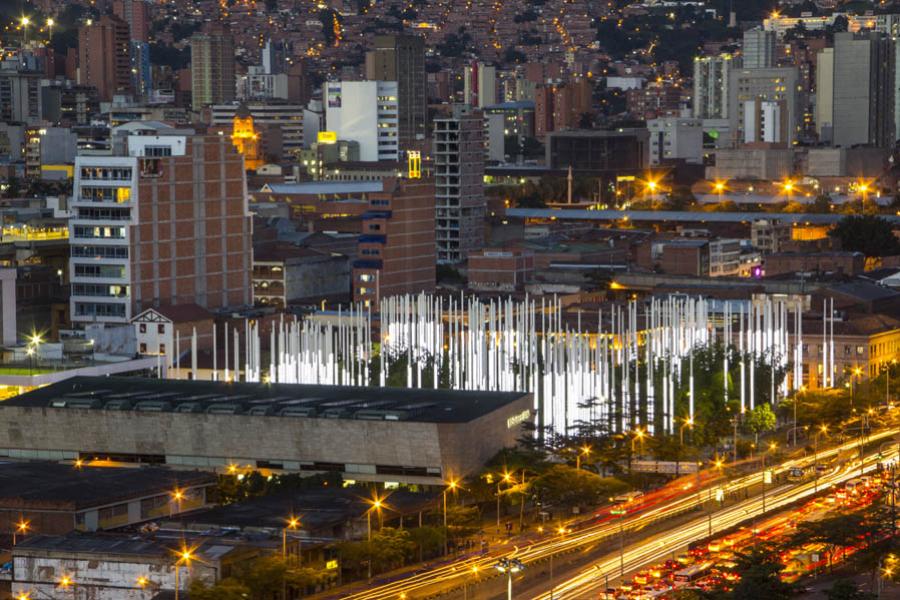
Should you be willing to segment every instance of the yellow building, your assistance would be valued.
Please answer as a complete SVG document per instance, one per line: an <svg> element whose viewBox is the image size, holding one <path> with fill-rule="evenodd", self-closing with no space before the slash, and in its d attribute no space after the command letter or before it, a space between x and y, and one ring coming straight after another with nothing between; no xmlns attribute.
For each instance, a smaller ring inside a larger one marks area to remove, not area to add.
<svg viewBox="0 0 900 600"><path fill-rule="evenodd" d="M259 149L260 145L259 135L254 126L253 118L246 106L242 104L236 112L233 121L232 141L238 152L244 156L245 165L245 169L250 170L255 170L263 164Z"/></svg>

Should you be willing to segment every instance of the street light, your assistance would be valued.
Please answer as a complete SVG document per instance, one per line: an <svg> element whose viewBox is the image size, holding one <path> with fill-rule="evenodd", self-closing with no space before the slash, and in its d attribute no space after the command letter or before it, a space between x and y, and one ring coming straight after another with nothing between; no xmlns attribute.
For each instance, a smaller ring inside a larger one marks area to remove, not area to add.
<svg viewBox="0 0 900 600"><path fill-rule="evenodd" d="M442 493L443 505L443 517L444 539L444 554L448 554L448 536L449 538L447 515L447 491L455 491L458 487L458 480L452 478L447 484Z"/></svg>
<svg viewBox="0 0 900 600"><path fill-rule="evenodd" d="M13 534L12 545L15 546L17 542L17 535L23 536L27 533L30 528L30 521L22 519L15 524L15 527Z"/></svg>
<svg viewBox="0 0 900 600"><path fill-rule="evenodd" d="M499 534L500 528L500 505L501 493L500 486L501 482L509 484L512 480L511 474L507 471L503 472L502 479L498 479L497 486L497 530Z"/></svg>
<svg viewBox="0 0 900 600"><path fill-rule="evenodd" d="M767 481L766 459L767 453L763 451L762 456L762 464L763 468L762 477L762 512L765 513L766 511L766 485ZM768 451L774 451L777 447L777 443L773 441L768 444Z"/></svg>
<svg viewBox="0 0 900 600"><path fill-rule="evenodd" d="M24 16L20 19L20 23L23 30L23 46L27 46L27 29L31 22L29 18Z"/></svg>
<svg viewBox="0 0 900 600"><path fill-rule="evenodd" d="M381 514L381 509L385 506L383 497L380 497L376 494L372 499L366 500L370 505L366 512L367 522L367 540L370 545L372 540L371 519L371 515L372 511L376 511L380 520ZM370 553L368 560L368 578L371 579L372 575L372 558Z"/></svg>
<svg viewBox="0 0 900 600"><path fill-rule="evenodd" d="M818 466L817 462L818 458L818 450L819 434L827 434L828 428L826 424L822 424L819 428L814 437L815 441L814 446L814 467L815 475L814 492L817 492L818 476Z"/></svg>
<svg viewBox="0 0 900 600"><path fill-rule="evenodd" d="M192 549L182 546L181 550L176 553L178 558L175 563L175 600L179 600L180 591L179 578L181 564L184 564L190 570L190 562L195 558Z"/></svg>
<svg viewBox="0 0 900 600"><path fill-rule="evenodd" d="M185 496L184 490L176 487L171 493L171 499L169 504L170 508L170 519L173 515L173 509L175 504L177 503L179 514L181 511L181 503Z"/></svg>
<svg viewBox="0 0 900 600"><path fill-rule="evenodd" d="M473 564L469 570L476 578L476 584L477 582L477 578L479 570L480 570L478 564ZM468 600L468 580L464 580L463 584L464 594L464 600Z"/></svg>
<svg viewBox="0 0 900 600"><path fill-rule="evenodd" d="M513 600L512 587L512 577L514 573L517 573L525 569L525 565L519 560L514 558L510 559L506 558L501 558L495 565L495 567L498 571L507 575L507 600Z"/></svg>
<svg viewBox="0 0 900 600"><path fill-rule="evenodd" d="M683 448L684 444L684 430L686 426L692 429L694 425L694 421L692 417L686 417L683 423L680 427L680 444Z"/></svg>
<svg viewBox="0 0 900 600"><path fill-rule="evenodd" d="M55 23L54 19L50 18L48 18L46 22L46 24L48 28L48 42L52 41L52 29Z"/></svg>
<svg viewBox="0 0 900 600"><path fill-rule="evenodd" d="M582 455L586 457L590 455L591 451L591 446L587 445L582 446L577 454L576 461L576 469L580 471L581 465L581 459Z"/></svg>
<svg viewBox="0 0 900 600"><path fill-rule="evenodd" d="M71 586L73 592L73 596L77 598L77 588L74 581L71 577L67 575L63 575L58 582L58 586L67 592Z"/></svg>
<svg viewBox="0 0 900 600"><path fill-rule="evenodd" d="M554 576L553 561L555 553L551 549L550 556L550 600L553 600L555 583ZM568 531L564 526L560 526L556 529L556 533L561 537L565 535Z"/></svg>
<svg viewBox="0 0 900 600"><path fill-rule="evenodd" d="M31 594L28 592L26 592L22 591L24 592L20 592L15 596L15 600L31 600Z"/></svg>
<svg viewBox="0 0 900 600"><path fill-rule="evenodd" d="M282 557L285 561L287 557L287 533L288 529L295 531L300 527L300 519L292 515L285 521L285 527L282 528ZM300 555L300 541L298 538L298 558Z"/></svg>
<svg viewBox="0 0 900 600"><path fill-rule="evenodd" d="M642 449L641 451L643 454L643 440L645 435L646 435L644 431L638 428L634 432L634 436L631 442L631 450L633 454L635 450L634 446L635 440L641 440L641 445Z"/></svg>

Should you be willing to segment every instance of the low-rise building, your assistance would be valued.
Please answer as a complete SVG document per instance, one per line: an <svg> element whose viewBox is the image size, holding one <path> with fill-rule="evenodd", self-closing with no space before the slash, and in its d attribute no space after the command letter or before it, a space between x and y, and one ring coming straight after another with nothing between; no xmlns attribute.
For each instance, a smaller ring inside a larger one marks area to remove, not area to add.
<svg viewBox="0 0 900 600"><path fill-rule="evenodd" d="M857 275L863 272L865 265L865 257L861 252L838 251L828 251L824 252L776 252L766 254L763 261L763 268L765 276L769 277L794 273L830 273L853 276Z"/></svg>
<svg viewBox="0 0 900 600"><path fill-rule="evenodd" d="M167 369L175 365L177 358L191 348L192 338L196 333L198 350L211 347L213 343L213 329L214 319L212 313L196 304L183 304L181 305L164 305L143 311L130 320L134 327L138 353L147 356L160 356L162 362L161 367Z"/></svg>
<svg viewBox="0 0 900 600"><path fill-rule="evenodd" d="M0 464L0 534L5 542L9 542L18 523L25 523L18 533L19 541L33 534L63 535L75 531L94 531L114 529L166 518L209 505L208 491L217 481L215 474L202 472L182 472L156 467L147 467L139 469L110 467L109 459L116 457L107 453L93 453L89 451L31 453L12 449L6 454L9 458L21 460L38 458L67 461L66 465L56 462L8 462Z"/></svg>
<svg viewBox="0 0 900 600"><path fill-rule="evenodd" d="M282 308L301 300L350 297L350 267L349 258L343 254L321 252L313 249L282 243L263 245L255 248L253 262L253 294L254 304L273 306Z"/></svg>
<svg viewBox="0 0 900 600"><path fill-rule="evenodd" d="M765 254L778 252L792 239L791 225L778 220L758 219L751 224L751 245Z"/></svg>
<svg viewBox="0 0 900 600"><path fill-rule="evenodd" d="M129 463L152 462L185 469L217 469L225 472L231 463L299 473L336 472L356 481L395 482L440 486L449 477L472 473L503 448L513 446L522 434L522 424L532 420L532 395L516 393L310 385L220 382L102 377L76 378L6 400L0 413L0 457L74 459L79 457L110 456ZM21 435L20 423L28 422L28 435Z"/></svg>
<svg viewBox="0 0 900 600"><path fill-rule="evenodd" d="M532 252L520 251L483 250L475 253L470 253L468 259L468 284L471 289L477 291L512 292L521 290L527 282L531 280L534 274L535 264L535 258Z"/></svg>

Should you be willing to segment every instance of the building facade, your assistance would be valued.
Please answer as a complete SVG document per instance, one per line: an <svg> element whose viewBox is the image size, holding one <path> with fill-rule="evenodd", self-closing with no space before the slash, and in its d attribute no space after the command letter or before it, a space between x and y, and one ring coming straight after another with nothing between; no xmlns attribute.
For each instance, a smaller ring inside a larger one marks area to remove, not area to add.
<svg viewBox="0 0 900 600"><path fill-rule="evenodd" d="M97 88L100 101L112 101L114 95L128 95L132 93L132 73L129 25L117 16L106 15L88 25L83 25L79 30L79 74L78 83Z"/></svg>
<svg viewBox="0 0 900 600"><path fill-rule="evenodd" d="M724 119L729 117L729 108L730 70L740 63L731 54L724 54L719 56L695 58L693 78L694 87L693 102L693 117L703 119Z"/></svg>
<svg viewBox="0 0 900 600"><path fill-rule="evenodd" d="M407 149L414 140L424 139L426 135L427 106L424 39L420 36L410 35L381 35L375 37L374 50L366 53L366 79L374 81L396 81L398 101L398 134L401 147Z"/></svg>
<svg viewBox="0 0 900 600"><path fill-rule="evenodd" d="M876 33L856 34L839 32L835 35L834 54L833 105L833 143L838 146L873 145L880 147L892 147L895 141L894 122L894 72L895 64L894 41L889 37Z"/></svg>
<svg viewBox="0 0 900 600"><path fill-rule="evenodd" d="M399 120L398 83L393 81L346 81L342 82L326 82L325 87L325 95L326 125L329 130L336 133L338 139L356 141L360 146L360 160L373 162L382 160L395 161L399 159Z"/></svg>
<svg viewBox="0 0 900 600"><path fill-rule="evenodd" d="M236 88L234 39L226 26L219 24L213 24L204 32L194 34L190 40L191 54L192 107L198 111L205 106L230 102L235 98Z"/></svg>
<svg viewBox="0 0 900 600"><path fill-rule="evenodd" d="M430 292L434 290L436 257L435 237L434 182L428 179L404 180L391 178L383 180L383 192L369 194L369 209L362 217L362 230L359 240L357 259L353 264L352 275L354 301L376 306L381 298L409 293Z"/></svg>
<svg viewBox="0 0 900 600"><path fill-rule="evenodd" d="M250 304L251 226L246 200L243 160L224 136L146 136L129 136L126 156L81 156L76 159L74 191L71 207L75 214L69 223L71 300L71 316L73 324L106 323L128 323L133 315L155 305L194 302L208 309Z"/></svg>
<svg viewBox="0 0 900 600"><path fill-rule="evenodd" d="M441 263L453 263L465 260L469 252L480 249L484 243L484 219L486 208L484 192L484 126L482 114L462 106L455 106L453 117L434 120L434 138L435 206L435 232L437 248L437 260Z"/></svg>

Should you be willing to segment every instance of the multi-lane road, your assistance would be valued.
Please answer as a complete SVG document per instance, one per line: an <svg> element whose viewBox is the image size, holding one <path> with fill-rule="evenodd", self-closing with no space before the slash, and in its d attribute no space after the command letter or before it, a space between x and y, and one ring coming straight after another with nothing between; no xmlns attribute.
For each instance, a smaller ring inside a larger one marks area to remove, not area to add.
<svg viewBox="0 0 900 600"><path fill-rule="evenodd" d="M500 558L516 558L526 564L602 542L625 531L644 528L659 521L682 514L708 502L716 489L726 496L762 485L762 473L757 472L725 482L712 471L700 476L685 478L649 494L631 505L623 515L612 514L608 508L598 512L594 521L562 535L555 534L517 546L500 548L489 553L470 556L447 562L357 591L341 593L340 597L355 600L380 600L423 597L474 581L478 573L488 576L495 573L494 566ZM722 531L763 513L763 498L757 495L685 523L681 521L675 528L644 539L638 544L625 548L624 552L601 558L569 580L560 580L555 587L554 598L577 598L603 587L607 580L635 570L660 559L676 549L707 536L710 530ZM862 468L856 459L842 461L814 480L793 484L775 485L766 490L765 512L777 509L813 494L818 489L846 480L863 471L874 469L878 461L887 459L887 453L880 459L876 449L866 457ZM818 462L828 462L841 455L851 454L860 447L856 439L821 451L817 455ZM814 457L790 459L769 468L776 475L797 467L807 468L813 464ZM870 435L866 440L870 443L888 444L900 431L893 428ZM537 598L549 598L549 581L546 593ZM896 456L896 449L891 449L891 456Z"/></svg>

